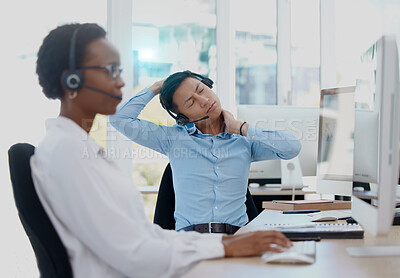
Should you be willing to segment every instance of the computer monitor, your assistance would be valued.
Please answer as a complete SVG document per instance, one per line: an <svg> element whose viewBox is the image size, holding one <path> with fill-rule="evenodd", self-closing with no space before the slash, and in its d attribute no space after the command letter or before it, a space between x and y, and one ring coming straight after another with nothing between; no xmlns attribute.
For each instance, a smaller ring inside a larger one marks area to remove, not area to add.
<svg viewBox="0 0 400 278"><path fill-rule="evenodd" d="M377 139L374 146L363 145L366 136L355 137L354 145L364 146L362 152L367 153L377 148L377 156L372 163L377 163L376 170L371 168L372 172L368 174L368 168L364 168L363 176L355 171L354 180L363 180L371 183L373 198L371 204L363 200L357 193L353 191L352 204L352 217L358 221L366 230L375 235L384 235L388 233L393 221L396 193L399 171L399 126L400 122L398 110L400 106L399 97L399 61L396 40L390 36L383 36L375 43L361 56L360 65L357 71L359 75L356 85L355 102L355 109L371 115L377 115ZM359 160L354 158L354 169L358 167ZM359 122L355 122L355 130L358 129Z"/></svg>
<svg viewBox="0 0 400 278"><path fill-rule="evenodd" d="M322 89L320 97L319 125L318 148L317 181L317 192L323 194L346 195L351 196L353 184L354 128L355 115L354 108L355 86L349 86L349 87Z"/></svg>
<svg viewBox="0 0 400 278"><path fill-rule="evenodd" d="M325 89L321 90L320 100L319 140L317 172L317 192L323 194L330 194L346 196L351 196L353 192L353 185L359 185L369 189L369 183L373 182L377 182L378 154L378 115L377 111L372 111L355 108L355 86ZM358 144L353 144L355 140ZM366 148L370 151L365 152ZM352 181L359 182L356 184Z"/></svg>
<svg viewBox="0 0 400 278"><path fill-rule="evenodd" d="M303 176L315 176L316 174L318 123L319 107L280 106L272 105L240 105L238 108L238 119L243 120L258 127L274 130L286 131L294 135L300 140L302 147L299 157L298 155ZM281 179L281 159L264 161L253 162L250 167L249 179L266 180Z"/></svg>
<svg viewBox="0 0 400 278"><path fill-rule="evenodd" d="M375 110L366 110L355 106L355 123L354 142L357 142L354 146L354 166L353 181L365 183L378 183L378 166L379 126L379 113Z"/></svg>

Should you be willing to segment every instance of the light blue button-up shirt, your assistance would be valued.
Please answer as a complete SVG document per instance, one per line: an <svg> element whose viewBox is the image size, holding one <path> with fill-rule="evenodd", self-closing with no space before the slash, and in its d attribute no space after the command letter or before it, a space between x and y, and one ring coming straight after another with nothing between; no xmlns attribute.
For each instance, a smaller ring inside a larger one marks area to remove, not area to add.
<svg viewBox="0 0 400 278"><path fill-rule="evenodd" d="M238 226L244 226L248 221L245 203L250 163L254 161L277 159L290 159L298 155L302 146L297 138L290 134L279 131L266 130L250 125L246 136L224 132L216 135L204 134L193 124L168 126L159 125L137 118L140 113L149 101L154 97L154 93L146 88L133 97L119 108L117 113L110 117L110 122L116 129L135 142L159 152L169 157L173 175L173 183L175 194L175 212L176 230L195 224L214 222L227 223Z"/></svg>

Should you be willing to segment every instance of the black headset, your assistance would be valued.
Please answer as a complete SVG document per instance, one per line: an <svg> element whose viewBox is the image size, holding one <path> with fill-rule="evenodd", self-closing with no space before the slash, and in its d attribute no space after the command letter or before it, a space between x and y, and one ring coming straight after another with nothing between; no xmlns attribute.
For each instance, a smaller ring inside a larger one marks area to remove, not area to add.
<svg viewBox="0 0 400 278"><path fill-rule="evenodd" d="M175 119L177 124L182 126L186 125L190 123L194 123L201 120L209 118L210 117L206 116L202 118L191 122L188 117L181 113L178 113L175 117L174 113L173 115L169 108L165 108L169 115ZM212 88L214 83L210 78L202 76L202 75L188 71L184 71L190 74L189 78L190 77L194 77L198 79L204 84L211 89Z"/></svg>
<svg viewBox="0 0 400 278"><path fill-rule="evenodd" d="M76 29L75 29L71 38L70 44L69 61L69 70L62 75L62 79L61 80L63 86L67 89L71 91L75 91L81 88L84 83L83 76L81 72L76 69L75 60L75 51L76 45L77 35L79 28L78 28Z"/></svg>

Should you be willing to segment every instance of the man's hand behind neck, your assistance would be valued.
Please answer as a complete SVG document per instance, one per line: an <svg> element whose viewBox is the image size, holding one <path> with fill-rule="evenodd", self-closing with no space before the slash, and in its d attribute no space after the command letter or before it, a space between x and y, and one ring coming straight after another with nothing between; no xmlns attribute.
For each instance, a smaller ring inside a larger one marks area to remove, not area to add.
<svg viewBox="0 0 400 278"><path fill-rule="evenodd" d="M215 120L210 119L210 118L204 121L201 121L195 124L198 129L204 134L207 134L216 135L223 132L225 128L225 125L224 120L222 115L221 113L220 117Z"/></svg>
<svg viewBox="0 0 400 278"><path fill-rule="evenodd" d="M222 110L222 114L224 118L224 120L226 127L227 133L232 134L240 134L244 136L247 136L248 125L246 122L240 121L235 119L232 113L226 110Z"/></svg>

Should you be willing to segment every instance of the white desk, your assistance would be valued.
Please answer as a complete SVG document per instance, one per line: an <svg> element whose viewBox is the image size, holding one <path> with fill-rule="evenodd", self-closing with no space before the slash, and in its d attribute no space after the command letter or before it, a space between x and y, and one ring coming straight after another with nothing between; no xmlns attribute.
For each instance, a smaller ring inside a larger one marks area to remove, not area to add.
<svg viewBox="0 0 400 278"><path fill-rule="evenodd" d="M265 196L288 195L292 195L292 191L290 190L282 190L279 188L261 186L257 188L253 188L249 187L249 190L252 195L257 196ZM138 186L138 190L143 194L158 194L159 188L159 186ZM310 189L306 187L301 190L295 190L295 195L316 194L315 190Z"/></svg>
<svg viewBox="0 0 400 278"><path fill-rule="evenodd" d="M249 190L252 196L281 196L292 195L292 190L282 190L279 188L261 186L259 187L253 188L249 187ZM316 194L316 191L308 188L309 187L304 187L303 189L299 190L295 190L295 195L297 195Z"/></svg>
<svg viewBox="0 0 400 278"><path fill-rule="evenodd" d="M280 184L276 184L276 188L275 186L274 188L275 184L270 184L267 186L262 185L264 186L255 187L253 188L249 187L250 193L254 196L287 196L292 195L292 190L281 190L280 188ZM314 176L307 176L303 177L303 183L304 185L303 189L299 190L295 190L295 195L300 196L304 196L308 194L316 194L316 177Z"/></svg>
<svg viewBox="0 0 400 278"><path fill-rule="evenodd" d="M143 194L158 194L159 188L159 186L138 186L138 190Z"/></svg>
<svg viewBox="0 0 400 278"><path fill-rule="evenodd" d="M348 255L345 249L347 247L383 245L400 245L400 226L393 226L388 236L384 238L376 238L365 232L365 239L325 239L317 242L316 261L313 265L266 264L258 257L210 260L201 262L185 274L183 277L191 278L200 277L249 277L253 278L258 277L285 277L298 278L303 277L344 278L348 277L355 278L373 278L400 277L400 257L353 258ZM258 225L269 222L269 216L267 211L264 211L248 225L240 229L238 233L244 232L255 229Z"/></svg>

